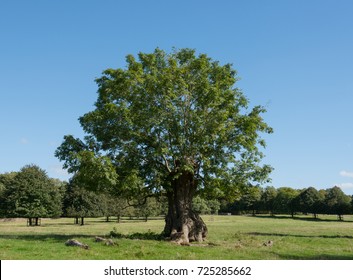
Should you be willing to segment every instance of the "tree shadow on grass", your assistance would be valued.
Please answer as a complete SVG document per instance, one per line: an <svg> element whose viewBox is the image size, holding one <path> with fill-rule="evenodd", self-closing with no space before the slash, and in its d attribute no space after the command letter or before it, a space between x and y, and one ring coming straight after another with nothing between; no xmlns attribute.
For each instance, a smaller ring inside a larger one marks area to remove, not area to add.
<svg viewBox="0 0 353 280"><path fill-rule="evenodd" d="M0 239L14 240L37 241L43 241L54 240L60 242L64 242L69 239L90 238L94 240L97 235L85 234L60 234L48 233L46 234L0 234ZM156 233L151 231L140 233L142 232L137 232L129 234L124 234L117 232L115 227L114 230L104 236L107 237L119 239L144 240L156 240L154 241L166 240L162 233Z"/></svg>
<svg viewBox="0 0 353 280"><path fill-rule="evenodd" d="M276 260L280 259L281 260L353 260L353 254L349 255L337 254L326 254L320 253L322 254L318 254L312 253L314 254L300 255L292 254L280 253L272 251L273 252L268 252L270 257L267 259L272 259Z"/></svg>
<svg viewBox="0 0 353 280"><path fill-rule="evenodd" d="M286 254L275 254L277 255L279 259L294 260L353 260L353 254L351 255L339 255L323 254L313 255L304 257L302 256Z"/></svg>
<svg viewBox="0 0 353 280"><path fill-rule="evenodd" d="M302 217L294 216L295 217L278 215L272 216L264 216L260 215L258 216L253 216L251 217L262 219L274 219L293 220L305 221L314 222L330 222L349 223L353 223L353 221L337 220L321 218L316 218L312 216L304 216L306 217L300 216Z"/></svg>
<svg viewBox="0 0 353 280"><path fill-rule="evenodd" d="M309 238L336 238L349 239L353 239L353 236L347 235L303 235L293 234L271 233L253 232L246 233L254 236L265 236L269 237L273 236L277 237L290 237Z"/></svg>
<svg viewBox="0 0 353 280"><path fill-rule="evenodd" d="M122 239L143 240L153 240L158 241L165 240L163 233L157 233L149 231L147 232L141 233L137 232L129 234L122 234L118 232L117 231L115 227L113 230L114 231L111 231L109 235L113 238Z"/></svg>
<svg viewBox="0 0 353 280"><path fill-rule="evenodd" d="M7 234L7 235L0 234L0 239L15 240L36 241L42 241L55 240L59 242L63 241L64 242L68 240L68 239L89 238L94 238L94 235L76 234L72 234L68 235L64 234L29 234L11 235Z"/></svg>

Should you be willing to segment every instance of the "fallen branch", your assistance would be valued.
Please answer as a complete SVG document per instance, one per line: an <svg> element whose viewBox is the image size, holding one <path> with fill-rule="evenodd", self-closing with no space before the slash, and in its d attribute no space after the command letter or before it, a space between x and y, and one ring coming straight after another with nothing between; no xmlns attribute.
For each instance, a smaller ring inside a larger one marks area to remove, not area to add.
<svg viewBox="0 0 353 280"><path fill-rule="evenodd" d="M77 240L73 239L70 239L66 241L65 244L67 246L77 246L85 249L89 249L89 246L86 244L82 243Z"/></svg>
<svg viewBox="0 0 353 280"><path fill-rule="evenodd" d="M97 236L95 238L95 242L103 242L105 245L110 246L116 245L115 242L111 239L107 239Z"/></svg>

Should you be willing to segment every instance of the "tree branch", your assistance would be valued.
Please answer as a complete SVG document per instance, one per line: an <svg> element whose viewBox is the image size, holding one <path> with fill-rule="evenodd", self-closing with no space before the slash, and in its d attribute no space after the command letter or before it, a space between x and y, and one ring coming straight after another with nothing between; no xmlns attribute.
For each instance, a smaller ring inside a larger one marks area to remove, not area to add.
<svg viewBox="0 0 353 280"><path fill-rule="evenodd" d="M170 174L172 172L169 166L168 160L166 159L165 155L162 155L163 158L165 162L165 166L167 169Z"/></svg>

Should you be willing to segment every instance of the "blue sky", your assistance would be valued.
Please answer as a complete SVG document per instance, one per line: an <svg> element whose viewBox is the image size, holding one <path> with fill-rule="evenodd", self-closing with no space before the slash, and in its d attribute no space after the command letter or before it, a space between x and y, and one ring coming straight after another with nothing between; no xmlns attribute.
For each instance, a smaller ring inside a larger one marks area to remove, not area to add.
<svg viewBox="0 0 353 280"><path fill-rule="evenodd" d="M263 117L274 129L274 134L266 137L267 145L265 162L273 165L272 184L276 187L287 186L295 188L309 187L326 188L338 185L348 194L353 194L353 127L352 123L353 85L353 1L297 0L233 0L203 1L199 0L165 1L111 1L80 1L13 0L0 2L0 130L0 173L18 170L26 164L33 163L47 170L49 176L64 179L68 178L53 153L65 134L72 134L80 138L83 134L77 120L79 116L93 109L97 89L94 79L100 76L103 69L125 67L125 55L141 52L152 52L157 46L169 52L173 48L193 48L223 63L232 63L241 79L237 85L249 99L252 105L265 105L268 111Z"/></svg>

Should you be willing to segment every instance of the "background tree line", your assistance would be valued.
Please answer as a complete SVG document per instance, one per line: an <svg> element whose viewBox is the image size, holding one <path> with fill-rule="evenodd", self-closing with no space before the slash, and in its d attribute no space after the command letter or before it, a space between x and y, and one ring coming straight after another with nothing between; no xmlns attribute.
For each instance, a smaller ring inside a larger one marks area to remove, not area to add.
<svg viewBox="0 0 353 280"><path fill-rule="evenodd" d="M278 214L288 214L293 217L297 214L312 214L316 219L319 214L330 214L337 215L339 220L343 220L343 215L348 214L352 214L353 210L353 205L352 196L346 195L339 187L335 186L331 188L317 190L316 188L310 187L302 189L295 189L288 187L282 187L277 189L273 187L268 187L264 188L258 187L250 187L244 190L242 194L234 202L228 203L222 203L221 211L226 212L230 212L234 214L250 214L254 215L259 214L269 214L273 215Z"/></svg>
<svg viewBox="0 0 353 280"><path fill-rule="evenodd" d="M75 223L83 225L85 217L106 217L107 222L112 217L116 217L118 223L122 217L139 217L147 221L148 217L166 215L167 211L167 202L165 198L161 197L149 197L142 202L131 200L125 197L120 197L115 194L109 195L105 193L98 193L90 190L85 186L85 182L74 176L69 182L66 182L55 179L49 178L45 171L36 165L26 165L18 172L13 172L0 174L0 218L28 218L30 225L38 225L38 218L74 217ZM217 213L220 205L217 200L206 200L196 196L194 204L195 211L204 214L212 214Z"/></svg>
<svg viewBox="0 0 353 280"><path fill-rule="evenodd" d="M122 217L139 217L147 220L149 217L167 215L167 200L163 197L148 197L144 202L132 201L125 197L114 194L99 193L88 190L84 183L74 177L68 182L61 181L57 179L49 178L45 171L36 165L27 165L17 172L0 174L0 218L28 218L30 225L37 225L39 218L45 218L70 217L74 218L76 223L83 225L85 217L106 217L107 222L114 216L118 223ZM352 197L347 195L337 186L327 189L318 190L312 187L299 190L288 187L277 188L269 187L263 188L256 186L250 186L241 190L232 201L209 199L197 196L193 199L193 210L201 214L217 214L221 212L236 214L272 214L288 214L293 216L297 214L312 214L316 219L319 214L335 214L341 221L344 214L351 214L353 210L353 204Z"/></svg>

